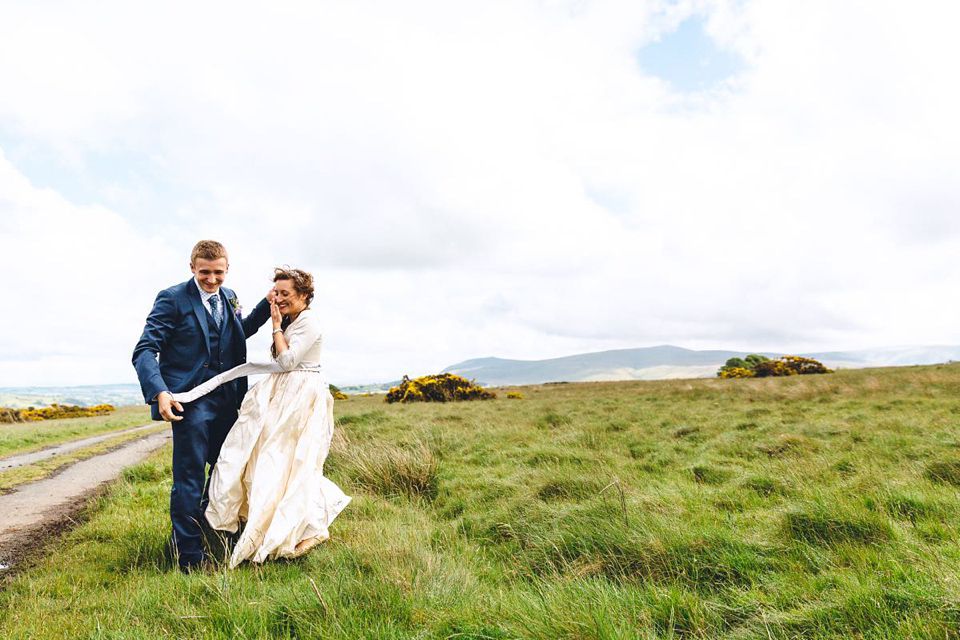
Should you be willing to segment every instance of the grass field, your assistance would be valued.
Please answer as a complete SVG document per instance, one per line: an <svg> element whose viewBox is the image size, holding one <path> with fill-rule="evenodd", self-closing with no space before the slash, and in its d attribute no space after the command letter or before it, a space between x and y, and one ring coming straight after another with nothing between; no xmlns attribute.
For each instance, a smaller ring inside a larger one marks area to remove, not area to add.
<svg viewBox="0 0 960 640"><path fill-rule="evenodd" d="M151 423L149 408L145 406L139 407L121 407L109 415L8 424L0 424L0 458L29 452L80 439L109 433ZM85 447L29 465L0 471L0 492L9 490L16 485L45 478L64 466L91 457L134 439L145 436L145 431L136 433L120 435L90 446ZM157 423L157 430L169 428L162 423Z"/></svg>
<svg viewBox="0 0 960 640"><path fill-rule="evenodd" d="M165 551L168 532L169 450L128 471L85 522L53 545L48 556L9 582L0 594L0 638L719 638L960 638L960 366L946 365L772 379L563 384L520 389L525 399L441 405L386 405L377 397L355 397L337 404L338 433L326 472L355 499L332 527L332 540L301 559L186 576L175 571Z"/></svg>
<svg viewBox="0 0 960 640"><path fill-rule="evenodd" d="M108 415L7 424L0 424L0 458L23 453L74 440L150 423L151 419L149 409L146 405L129 407L120 407Z"/></svg>

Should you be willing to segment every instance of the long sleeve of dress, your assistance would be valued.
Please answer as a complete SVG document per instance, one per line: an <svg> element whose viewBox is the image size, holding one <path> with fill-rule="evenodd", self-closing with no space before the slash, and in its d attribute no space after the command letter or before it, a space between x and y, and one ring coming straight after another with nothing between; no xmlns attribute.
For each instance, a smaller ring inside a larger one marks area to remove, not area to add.
<svg viewBox="0 0 960 640"><path fill-rule="evenodd" d="M288 349L278 355L276 361L283 371L290 371L298 367L304 359L308 352L316 349L318 341L321 340L321 330L320 323L308 317L302 322L293 322L284 334L288 344Z"/></svg>
<svg viewBox="0 0 960 640"><path fill-rule="evenodd" d="M272 362L266 363L253 362L241 365L219 374L200 385L188 391L173 394L174 400L182 403L194 401L226 382L242 376L272 373L284 373L300 369L317 371L321 370L320 357L322 342L322 330L319 322L307 309L283 332L289 347Z"/></svg>

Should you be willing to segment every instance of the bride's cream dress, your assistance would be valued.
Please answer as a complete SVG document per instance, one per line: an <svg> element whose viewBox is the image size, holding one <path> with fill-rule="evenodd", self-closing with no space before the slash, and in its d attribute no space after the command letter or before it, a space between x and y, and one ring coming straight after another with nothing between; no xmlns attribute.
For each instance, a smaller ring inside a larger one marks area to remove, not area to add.
<svg viewBox="0 0 960 640"><path fill-rule="evenodd" d="M229 560L232 569L248 558L257 563L269 558L297 556L329 537L328 527L351 499L323 474L323 465L329 452L333 430L333 399L320 365L322 340L319 323L310 310L306 308L284 332L289 348L272 363L243 365L220 375L189 392L173 395L178 401L189 401L208 392L226 380L252 373L272 372L248 391L242 403L237 421L227 435L211 477L206 518L214 529L236 532L241 520L247 522Z"/></svg>

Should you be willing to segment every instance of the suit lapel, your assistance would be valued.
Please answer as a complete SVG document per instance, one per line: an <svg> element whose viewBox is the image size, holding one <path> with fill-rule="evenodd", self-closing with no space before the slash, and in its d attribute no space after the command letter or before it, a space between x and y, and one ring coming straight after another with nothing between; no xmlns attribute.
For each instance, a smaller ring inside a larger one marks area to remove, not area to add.
<svg viewBox="0 0 960 640"><path fill-rule="evenodd" d="M234 322L230 319L234 317L233 309L233 305L230 304L230 298L233 297L233 292L220 286L220 291L224 294L220 296L220 300L223 304L222 308L223 310L223 322L220 323L220 336L226 330L228 322Z"/></svg>
<svg viewBox="0 0 960 640"><path fill-rule="evenodd" d="M206 310L202 302L199 291L195 281L187 282L187 293L195 314L197 318L205 339L207 354L210 355L210 338Z"/></svg>
<svg viewBox="0 0 960 640"><path fill-rule="evenodd" d="M224 322L222 326L225 327L227 321L232 322L235 331L240 331L240 335L242 335L242 325L240 324L240 320L231 302L231 299L236 300L235 296L231 290L221 287L221 291L223 292L223 297L226 301L224 307Z"/></svg>

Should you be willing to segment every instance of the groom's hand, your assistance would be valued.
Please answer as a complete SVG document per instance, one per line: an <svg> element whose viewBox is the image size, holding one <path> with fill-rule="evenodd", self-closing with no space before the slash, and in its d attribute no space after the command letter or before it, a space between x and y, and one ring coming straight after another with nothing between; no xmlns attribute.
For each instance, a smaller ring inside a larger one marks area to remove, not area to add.
<svg viewBox="0 0 960 640"><path fill-rule="evenodd" d="M173 396L167 391L162 391L157 397L159 412L164 420L168 422L179 421L183 419L182 415L177 415L172 411L175 409L182 414L183 408L181 404L173 399Z"/></svg>

